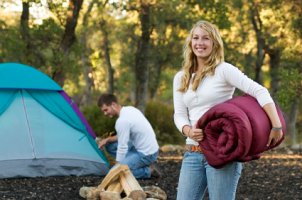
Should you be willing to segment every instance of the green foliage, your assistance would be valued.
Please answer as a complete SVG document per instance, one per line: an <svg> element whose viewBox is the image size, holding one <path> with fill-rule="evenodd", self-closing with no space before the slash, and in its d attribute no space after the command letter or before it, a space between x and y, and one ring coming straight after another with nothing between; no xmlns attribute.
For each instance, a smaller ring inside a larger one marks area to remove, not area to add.
<svg viewBox="0 0 302 200"><path fill-rule="evenodd" d="M293 27L299 34L301 38L302 36L302 27L301 29L302 25L302 17L301 14L298 18L293 20L292 25L293 23Z"/></svg>
<svg viewBox="0 0 302 200"><path fill-rule="evenodd" d="M91 106L83 107L81 110L83 114L94 131L97 136L100 137L104 136L109 133L115 131L115 129L114 127L116 119L114 118L109 118L105 116L104 115L96 105L95 106Z"/></svg>
<svg viewBox="0 0 302 200"><path fill-rule="evenodd" d="M19 62L25 57L24 52L25 47L22 41L22 40L15 39L19 37L19 33L17 28L8 28L4 23L0 22L0 33L1 37L0 42L0 61L3 62Z"/></svg>
<svg viewBox="0 0 302 200"><path fill-rule="evenodd" d="M279 102L281 107L286 111L290 111L291 104L294 100L295 98L299 98L298 96L300 92L301 88L301 74L297 68L289 68L287 69L285 68L281 70L282 78L284 81L281 82L281 86L277 93L278 102ZM294 64L292 63L287 63L287 67L290 64Z"/></svg>
<svg viewBox="0 0 302 200"><path fill-rule="evenodd" d="M57 67L55 63L62 58L62 53L58 52L60 40L64 30L51 18L43 21L42 25L34 25L30 32L31 38L35 39L31 41L32 49L29 49L30 58L27 58L32 66L36 66L37 68L41 68L46 74L49 69L47 69L50 65L53 69ZM49 72L48 75L52 75Z"/></svg>
<svg viewBox="0 0 302 200"><path fill-rule="evenodd" d="M149 120L156 133L157 139L160 145L167 144L181 144L185 141L184 137L180 134L176 127L174 123L173 116L173 107L170 105L168 105L158 101L152 101L147 104L146 108L145 113L146 118Z"/></svg>

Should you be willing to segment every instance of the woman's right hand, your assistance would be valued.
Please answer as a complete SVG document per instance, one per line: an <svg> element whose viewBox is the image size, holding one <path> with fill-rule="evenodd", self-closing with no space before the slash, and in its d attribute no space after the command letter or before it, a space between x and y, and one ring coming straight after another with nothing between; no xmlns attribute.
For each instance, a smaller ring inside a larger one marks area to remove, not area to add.
<svg viewBox="0 0 302 200"><path fill-rule="evenodd" d="M184 134L188 137L196 141L197 142L199 142L203 140L204 136L202 129L197 128L194 126L195 127L185 126L183 129Z"/></svg>
<svg viewBox="0 0 302 200"><path fill-rule="evenodd" d="M196 128L192 128L190 132L190 133L189 137L194 140L198 142L202 141L204 136L203 133L202 129Z"/></svg>

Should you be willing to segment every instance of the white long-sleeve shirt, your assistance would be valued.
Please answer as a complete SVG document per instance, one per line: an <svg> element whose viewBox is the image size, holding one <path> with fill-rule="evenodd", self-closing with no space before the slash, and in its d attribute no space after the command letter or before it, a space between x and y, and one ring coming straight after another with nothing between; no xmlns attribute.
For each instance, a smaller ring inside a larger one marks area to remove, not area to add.
<svg viewBox="0 0 302 200"><path fill-rule="evenodd" d="M128 151L129 142L134 146L137 151L144 154L144 155L148 155L153 154L158 151L159 147L158 142L157 144L156 136L152 127L148 120L144 116L141 111L134 107L130 106L126 106L121 108L120 113L115 125L115 128L117 132L118 144L116 159L118 162L124 159Z"/></svg>
<svg viewBox="0 0 302 200"><path fill-rule="evenodd" d="M187 91L183 93L178 90L181 84L181 80L184 73L183 71L178 72L174 77L173 86L174 115L174 121L178 130L182 132L182 128L186 125L195 126L199 118L212 107L229 99L231 99L236 88L256 98L258 102L262 107L268 103L274 103L267 89L245 75L237 68L229 63L224 62L216 67L214 75L208 75L201 81L196 91L192 91L192 77L191 82ZM186 142L188 144L198 145L197 142L187 137ZM193 77L196 74L192 74Z"/></svg>

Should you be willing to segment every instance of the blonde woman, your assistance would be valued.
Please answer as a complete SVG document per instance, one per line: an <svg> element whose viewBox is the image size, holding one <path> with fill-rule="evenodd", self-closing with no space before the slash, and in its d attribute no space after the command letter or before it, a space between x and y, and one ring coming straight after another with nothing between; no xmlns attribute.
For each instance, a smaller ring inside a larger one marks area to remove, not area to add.
<svg viewBox="0 0 302 200"><path fill-rule="evenodd" d="M232 162L219 169L214 168L208 164L198 143L203 139L203 131L195 127L197 121L203 114L213 106L232 98L236 88L256 98L258 102L263 108L271 121L272 128L267 145L273 145L281 139L283 134L280 120L274 103L267 89L252 80L245 75L236 67L224 61L224 49L222 40L219 32L216 26L206 21L199 21L192 28L185 42L183 55L184 59L182 69L175 75L173 84L174 116L174 120L177 127L186 138L186 152L185 152L180 173L177 197L178 200L199 200L203 198L207 189L211 200L230 200L235 199L237 185L241 174L242 164L238 162Z"/></svg>

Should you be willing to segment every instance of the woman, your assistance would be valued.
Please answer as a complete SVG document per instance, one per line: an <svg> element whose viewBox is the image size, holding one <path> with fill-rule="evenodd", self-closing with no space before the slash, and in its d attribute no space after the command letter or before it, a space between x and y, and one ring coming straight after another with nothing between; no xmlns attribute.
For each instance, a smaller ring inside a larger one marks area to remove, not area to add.
<svg viewBox="0 0 302 200"><path fill-rule="evenodd" d="M235 199L236 188L241 174L242 164L238 162L232 162L220 169L215 169L208 164L198 144L203 138L203 134L202 130L195 127L197 121L205 112L215 105L232 98L236 88L256 98L259 104L263 107L271 122L272 128L267 145L273 145L281 139L283 134L280 120L277 113L274 103L267 89L252 80L242 73L239 69L228 63L224 62L224 54L223 43L218 29L212 24L206 21L199 21L192 28L185 42L183 55L184 59L182 69L175 75L173 84L174 116L174 120L177 127L186 138L186 149L180 173L177 197L178 200L199 200L203 198L207 188L211 200L230 200Z"/></svg>

